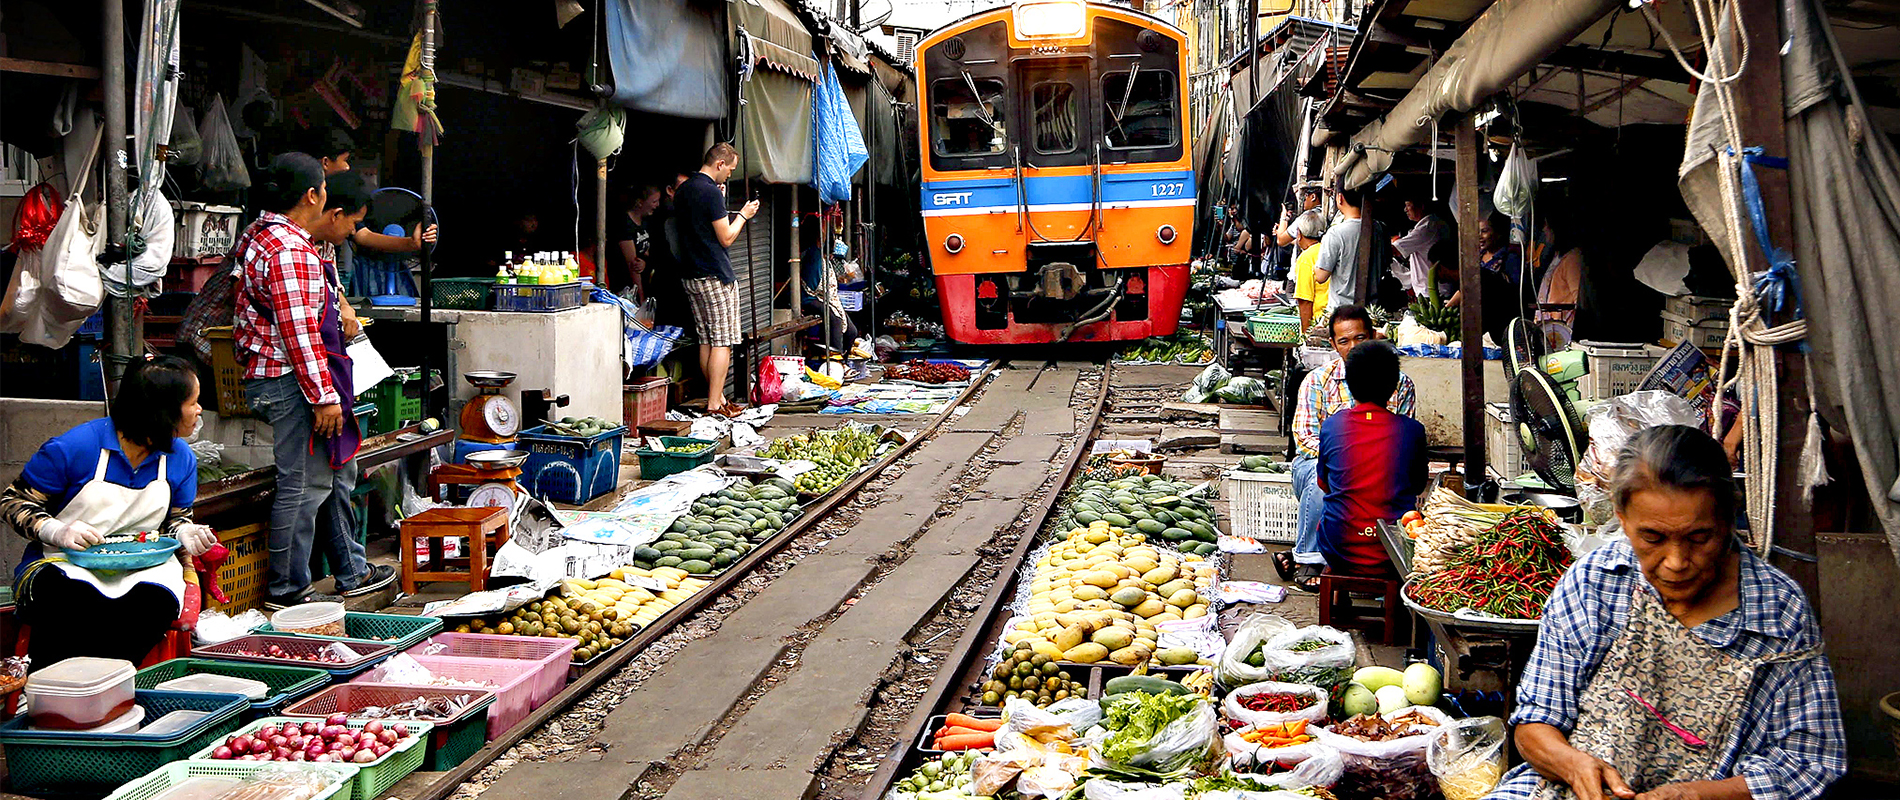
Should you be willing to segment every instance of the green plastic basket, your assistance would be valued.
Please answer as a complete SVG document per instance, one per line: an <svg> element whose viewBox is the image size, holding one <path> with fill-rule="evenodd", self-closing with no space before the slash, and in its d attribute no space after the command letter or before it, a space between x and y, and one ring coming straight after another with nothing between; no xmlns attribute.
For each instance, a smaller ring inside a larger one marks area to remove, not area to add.
<svg viewBox="0 0 1900 800"><path fill-rule="evenodd" d="M659 438L662 447L691 444L703 445L702 450L692 453L675 453L643 449L636 451L640 461L642 480L653 481L709 463L713 460L717 442L687 437L663 436Z"/></svg>
<svg viewBox="0 0 1900 800"><path fill-rule="evenodd" d="M403 651L443 629L443 621L439 618L425 616L360 612L347 612L344 619L345 637L335 637L297 633L280 634L320 640L343 641L361 640L391 645ZM253 631L263 635L277 633L267 621Z"/></svg>
<svg viewBox="0 0 1900 800"><path fill-rule="evenodd" d="M491 288L496 282L494 278L433 278L430 282L433 308L486 311L490 305Z"/></svg>
<svg viewBox="0 0 1900 800"><path fill-rule="evenodd" d="M370 434L386 433L422 419L422 392L419 372L412 370L398 370L397 374L385 379L362 393L357 399L374 404L378 412L370 425Z"/></svg>
<svg viewBox="0 0 1900 800"><path fill-rule="evenodd" d="M379 798L399 781L422 766L434 725L428 722L403 721L411 730L411 735L379 759L367 764L357 764L360 770L354 780L353 790L355 798ZM299 724L310 722L309 718L285 717L266 717L243 724L230 735L239 735L267 726L293 722ZM222 741L215 740L191 755L189 760L227 762L211 758L211 753ZM359 730L371 720L351 719L346 725L353 730Z"/></svg>
<svg viewBox="0 0 1900 800"><path fill-rule="evenodd" d="M258 681L266 684L269 694L261 700L252 700L245 718L249 719L277 712L290 702L309 694L329 683L330 674L320 669L189 658L180 658L166 661L138 671L135 680L137 689L153 689L158 684L193 674L205 673Z"/></svg>
<svg viewBox="0 0 1900 800"><path fill-rule="evenodd" d="M1257 342L1270 343L1290 343L1299 341L1302 330L1298 315L1273 312L1252 312L1247 315L1247 329L1249 337Z"/></svg>
<svg viewBox="0 0 1900 800"><path fill-rule="evenodd" d="M129 734L84 734L25 730L28 720L23 714L0 727L0 745L6 753L7 791L34 796L83 794L98 797L201 749L207 751L238 725L237 718L247 707L247 699L239 695L138 690L136 703L145 709L148 722L178 710L208 711L212 714L187 730L165 738Z"/></svg>
<svg viewBox="0 0 1900 800"><path fill-rule="evenodd" d="M246 778L265 768L281 768L287 765L263 762L211 761L179 761L164 766L113 791L105 800L150 800L161 795L191 778L209 776ZM298 768L327 773L335 778L308 800L353 800L353 784L360 771L355 765L330 763L299 763Z"/></svg>

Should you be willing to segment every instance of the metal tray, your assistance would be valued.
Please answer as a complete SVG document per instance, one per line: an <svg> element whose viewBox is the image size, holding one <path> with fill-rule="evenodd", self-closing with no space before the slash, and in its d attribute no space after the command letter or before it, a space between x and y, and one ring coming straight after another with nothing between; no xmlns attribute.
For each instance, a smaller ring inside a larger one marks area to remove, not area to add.
<svg viewBox="0 0 1900 800"><path fill-rule="evenodd" d="M1412 598L1410 589L1417 577L1407 578L1401 589L1401 600L1409 609L1430 620L1441 624L1476 629L1515 633L1534 633L1540 628L1541 620L1508 619L1485 616L1468 609L1463 609L1457 612L1447 612L1422 606Z"/></svg>

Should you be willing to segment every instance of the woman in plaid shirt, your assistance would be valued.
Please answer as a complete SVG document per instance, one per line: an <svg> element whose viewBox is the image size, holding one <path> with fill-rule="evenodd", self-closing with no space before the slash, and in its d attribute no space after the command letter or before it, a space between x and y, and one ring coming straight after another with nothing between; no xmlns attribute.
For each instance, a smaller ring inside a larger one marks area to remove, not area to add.
<svg viewBox="0 0 1900 800"><path fill-rule="evenodd" d="M1797 583L1740 545L1732 530L1737 494L1722 446L1704 432L1687 426L1661 426L1638 433L1621 454L1615 477L1615 506L1626 539L1587 554L1568 570L1548 601L1535 649L1520 683L1513 722L1516 744L1526 763L1513 770L1489 800L1561 798L1643 800L1813 800L1846 771L1845 741L1835 685L1812 611Z"/></svg>

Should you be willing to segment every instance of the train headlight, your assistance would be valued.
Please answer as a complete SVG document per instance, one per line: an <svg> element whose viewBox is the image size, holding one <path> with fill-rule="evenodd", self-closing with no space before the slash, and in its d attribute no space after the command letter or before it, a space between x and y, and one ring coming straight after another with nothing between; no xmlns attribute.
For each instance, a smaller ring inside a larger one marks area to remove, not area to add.
<svg viewBox="0 0 1900 800"><path fill-rule="evenodd" d="M1086 10L1083 3L1072 0L1040 0L1035 2L1024 2L1016 4L1013 11L1016 36L1023 39L1038 38L1073 38L1082 36L1086 31Z"/></svg>
<svg viewBox="0 0 1900 800"><path fill-rule="evenodd" d="M1171 244L1177 239L1177 233L1175 228L1170 224L1164 224L1157 229L1157 238L1162 244L1167 245Z"/></svg>
<svg viewBox="0 0 1900 800"><path fill-rule="evenodd" d="M964 247L965 243L964 239L960 234L952 233L946 237L943 244L944 248L948 253L953 254L959 253Z"/></svg>

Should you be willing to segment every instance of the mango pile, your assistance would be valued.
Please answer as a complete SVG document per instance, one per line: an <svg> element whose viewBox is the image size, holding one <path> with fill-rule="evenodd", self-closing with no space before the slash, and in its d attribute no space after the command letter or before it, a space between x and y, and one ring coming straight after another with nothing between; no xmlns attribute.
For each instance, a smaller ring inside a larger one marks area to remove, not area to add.
<svg viewBox="0 0 1900 800"><path fill-rule="evenodd" d="M506 614L474 619L455 627L454 632L574 639L577 644L573 658L585 662L623 641L708 585L677 568L663 567L650 570L630 566L613 570L608 576L595 580L568 579L541 601L532 602ZM661 588L658 593L635 583Z"/></svg>
<svg viewBox="0 0 1900 800"><path fill-rule="evenodd" d="M1004 634L1005 642L1062 661L1078 663L1110 662L1130 666L1145 663L1167 666L1197 663L1199 657L1188 649L1157 652L1156 621L1198 618L1207 614L1216 566L1195 555L1179 556L1147 544L1145 535L1122 531L1101 520L1071 531L1037 562L1026 612L1028 617Z"/></svg>
<svg viewBox="0 0 1900 800"><path fill-rule="evenodd" d="M1181 496L1190 488L1190 484L1170 480L1158 475L1138 475L1105 481L1086 477L1077 484L1057 524L1065 529L1083 528L1097 522L1106 522L1113 528L1135 531L1168 541L1186 553L1208 557L1218 550L1213 508L1205 498Z"/></svg>

